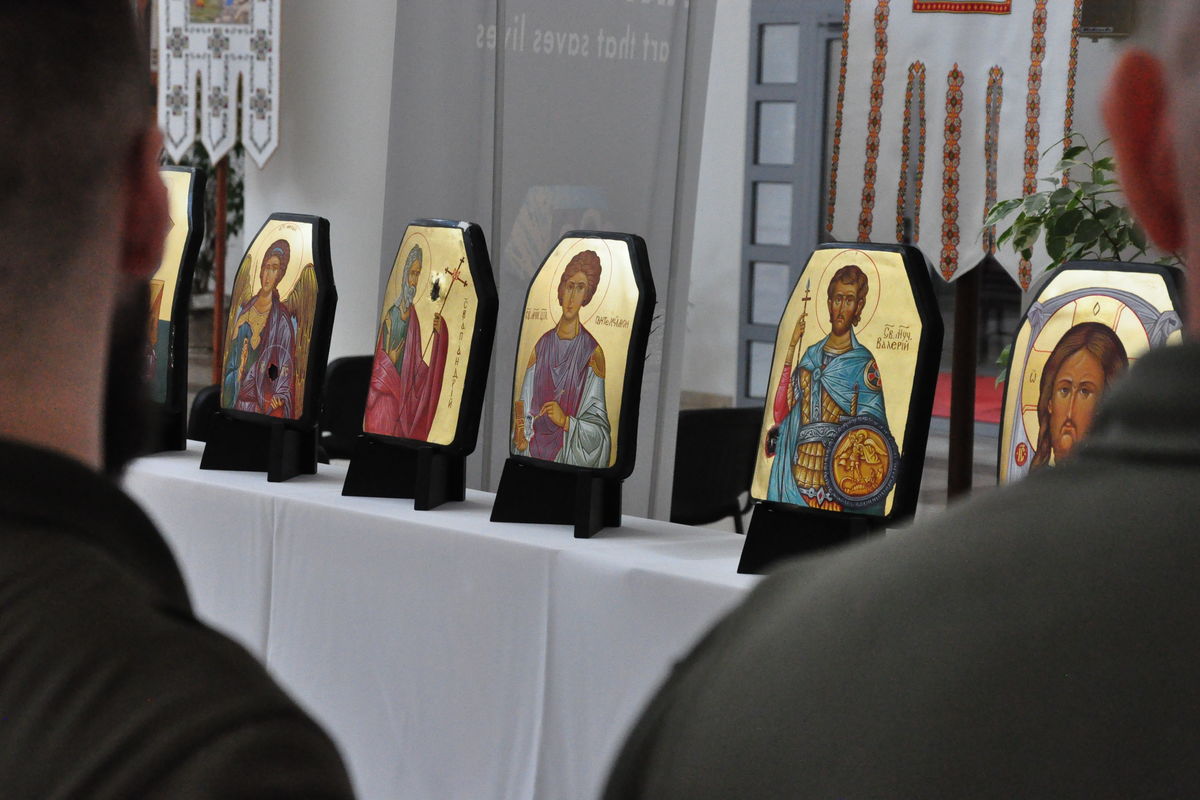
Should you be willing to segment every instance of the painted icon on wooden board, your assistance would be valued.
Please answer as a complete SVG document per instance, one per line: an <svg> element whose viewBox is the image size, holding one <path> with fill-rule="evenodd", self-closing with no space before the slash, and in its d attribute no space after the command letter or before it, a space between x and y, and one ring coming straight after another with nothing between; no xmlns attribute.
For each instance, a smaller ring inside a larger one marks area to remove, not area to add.
<svg viewBox="0 0 1200 800"><path fill-rule="evenodd" d="M253 0L189 0L188 5L189 20L194 23L208 23L226 25L250 25Z"/></svg>
<svg viewBox="0 0 1200 800"><path fill-rule="evenodd" d="M365 433L444 445L453 444L459 432L464 400L464 390L480 306L479 290L466 247L463 226L446 224L422 224L418 222L407 227L384 293L363 427Z"/></svg>
<svg viewBox="0 0 1200 800"><path fill-rule="evenodd" d="M247 252L237 274L233 290L224 348L221 405L224 409L295 420L304 414L304 399L314 323L317 315L318 279L313 259L313 223L273 218L266 223Z"/></svg>
<svg viewBox="0 0 1200 800"><path fill-rule="evenodd" d="M167 370L170 360L169 346L171 320L161 320L165 282L157 278L152 278L149 283L149 298L150 302L145 355L145 382L150 388L151 398L157 402L165 402L167 386Z"/></svg>
<svg viewBox="0 0 1200 800"><path fill-rule="evenodd" d="M1102 398L1129 367L1150 348L1181 341L1181 321L1177 310L1174 272L1156 266L1083 262L1066 265L1045 284L1025 315L1014 343L1001 423L999 481L1006 484L1036 470L1061 463L1088 434Z"/></svg>
<svg viewBox="0 0 1200 800"><path fill-rule="evenodd" d="M533 279L527 297L517 355L510 448L510 454L558 464L603 469L616 465L619 456L617 442L630 350L640 294L627 242L619 239L568 235L559 242Z"/></svg>
<svg viewBox="0 0 1200 800"><path fill-rule="evenodd" d="M752 493L755 499L829 511L847 511L880 516L890 514L913 393L923 326L901 252L844 247L815 250L797 282L778 329Z"/></svg>
<svg viewBox="0 0 1200 800"><path fill-rule="evenodd" d="M150 303L144 369L144 374L153 402L167 404L171 379L170 372L173 367L172 344L179 320L174 319L177 308L186 309L196 254L199 248L199 232L194 227L202 224L200 200L197 194L204 191L195 171L183 168L168 167L160 169L160 176L166 186L169 220L161 264L151 279L149 287Z"/></svg>

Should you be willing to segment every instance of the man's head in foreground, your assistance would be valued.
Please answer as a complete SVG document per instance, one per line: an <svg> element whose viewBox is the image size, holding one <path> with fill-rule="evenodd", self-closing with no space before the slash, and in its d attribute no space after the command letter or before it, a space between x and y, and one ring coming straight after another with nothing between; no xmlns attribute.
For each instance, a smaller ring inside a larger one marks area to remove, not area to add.
<svg viewBox="0 0 1200 800"><path fill-rule="evenodd" d="M153 123L147 59L127 0L45 0L0 4L0 142L0 335L6 343L0 354L0 435L63 452L95 468L117 469L137 445L126 434L141 428L136 401L142 394L139 356L144 348L147 280L159 265L167 219L166 198L156 165L162 141Z"/></svg>
<svg viewBox="0 0 1200 800"><path fill-rule="evenodd" d="M1200 59L1195 46L1195 35L1200 29L1200 4L1190 0L1144 0L1138 3L1139 29L1137 38L1121 57L1111 74L1103 103L1103 117L1113 141L1122 188L1133 213L1159 248L1183 256L1185 264L1195 264L1200 255L1200 192L1196 191L1200 177ZM1200 280L1188 280L1188 309L1200 309ZM1192 334L1200 333L1200 314L1190 313L1186 325Z"/></svg>

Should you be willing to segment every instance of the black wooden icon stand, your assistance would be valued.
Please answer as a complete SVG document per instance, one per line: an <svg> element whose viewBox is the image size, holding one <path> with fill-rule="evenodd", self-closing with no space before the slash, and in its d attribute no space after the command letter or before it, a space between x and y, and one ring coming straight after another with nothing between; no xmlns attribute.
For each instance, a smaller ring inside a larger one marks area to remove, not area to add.
<svg viewBox="0 0 1200 800"><path fill-rule="evenodd" d="M460 268L465 270L465 277L459 277L457 269L450 273L450 290L458 286L470 286L475 295L476 305L471 342L463 377L463 387L454 437L447 445L366 433L358 435L342 491L342 495L414 499L414 510L432 510L447 502L462 502L465 498L465 459L476 448L498 311L498 298L484 234L478 224L462 221L431 219L417 219L410 222L392 271L406 269L404 244L413 228L452 228L461 231L465 256ZM437 258L433 252L424 256L431 263ZM449 298L449 291L441 297Z"/></svg>
<svg viewBox="0 0 1200 800"><path fill-rule="evenodd" d="M883 518L843 512L826 512L767 502L760 502L755 505L738 567L738 573L758 574L764 572L768 566L781 559L832 548L882 530L886 524Z"/></svg>
<svg viewBox="0 0 1200 800"><path fill-rule="evenodd" d="M165 269L176 268L174 297L164 297L162 302L172 304L167 360L165 395L162 399L156 398L149 404L149 428L147 444L147 452L177 451L186 449L187 391L187 377L190 300L195 267L205 234L204 202L206 178L204 173L190 167L160 166L160 172L186 173L189 182L186 209L188 232L185 240L180 263L176 265L165 265Z"/></svg>
<svg viewBox="0 0 1200 800"><path fill-rule="evenodd" d="M237 419L218 411L211 420L207 441L200 465L200 469L232 470L266 472L268 482L282 482L303 474L315 474L317 470L317 450L318 432L315 425L301 428L282 421L273 421L267 424Z"/></svg>
<svg viewBox="0 0 1200 800"><path fill-rule="evenodd" d="M283 419L260 413L223 408L213 415L200 465L201 469L267 472L268 482L279 482L317 471L319 431L318 422L337 296L332 274L328 220L317 216L277 213L269 217L252 241L251 248L263 237L280 235L277 223L299 223L311 226L311 253L316 292L312 305L312 327L310 332L303 395L299 398L301 413L297 419ZM239 302L237 286L245 279L245 270L260 270L260 265L246 256L236 278L233 303ZM303 269L303 262L290 264L291 269ZM223 363L228 362L229 352L220 354ZM291 259L301 259L301 253L292 253Z"/></svg>
<svg viewBox="0 0 1200 800"><path fill-rule="evenodd" d="M511 458L506 461L491 517L491 521L572 525L575 538L589 538L605 527L619 527L621 523L621 480L599 477L587 471L566 471L544 468L528 462Z"/></svg>
<svg viewBox="0 0 1200 800"><path fill-rule="evenodd" d="M186 449L186 411L179 409L174 409L167 405L152 403L150 414L152 419L148 452L180 451Z"/></svg>
<svg viewBox="0 0 1200 800"><path fill-rule="evenodd" d="M779 559L825 550L880 531L912 516L916 511L943 338L943 326L930 278L931 268L920 250L908 245L847 244L831 243L818 247L813 259L826 250L851 250L900 254L921 329L916 341L915 368L902 442L891 443L894 467L892 488L880 487L877 492L880 504L890 490L892 508L884 515L861 513L852 509L852 498L830 498L847 504L842 511L824 510L757 498L738 568L738 573L761 573ZM843 416L838 432L874 426L883 441L891 435L866 416ZM806 268L798 280L792 296L815 294L820 290ZM766 394L768 410L776 392L769 386ZM821 305L807 307L808 314L822 313ZM889 398L903 398L904 388L889 394ZM880 292L880 286L869 286L868 291ZM885 387L889 386L886 374L881 378ZM888 310L881 306L876 313L886 314ZM766 448L769 433L759 447ZM773 457L787 458L783 452ZM820 304L825 298L812 298Z"/></svg>
<svg viewBox="0 0 1200 800"><path fill-rule="evenodd" d="M435 446L394 444L360 434L356 442L355 449L342 490L343 496L413 498L415 510L431 510L447 502L465 500L465 457Z"/></svg>
<svg viewBox="0 0 1200 800"><path fill-rule="evenodd" d="M605 468L589 468L557 463L520 455L511 455L506 461L493 506L490 521L572 525L575 538L589 538L604 528L621 526L622 481L631 474L634 466L643 370L656 294L644 239L632 234L586 231L572 231L564 234L531 280L526 300L527 308L543 270L554 267L551 263L560 248L572 246L577 239L606 239L610 245L627 248L633 278L638 294L631 322L619 417L613 428L616 453L615 462ZM517 354L514 393L525 372L526 352Z"/></svg>

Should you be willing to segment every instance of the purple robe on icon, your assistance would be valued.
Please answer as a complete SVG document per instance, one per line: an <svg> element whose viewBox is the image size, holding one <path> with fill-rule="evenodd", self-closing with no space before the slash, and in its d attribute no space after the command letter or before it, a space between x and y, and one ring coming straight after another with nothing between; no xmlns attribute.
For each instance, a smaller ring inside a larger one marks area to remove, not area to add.
<svg viewBox="0 0 1200 800"><path fill-rule="evenodd" d="M252 346L252 335L249 322L245 320L254 302L253 297L239 308L237 330L226 367L226 385L222 400L227 405L232 399L232 408L239 411L254 412L276 417L294 419L297 415L295 411L295 335L291 315L276 293L256 347ZM240 383L237 379L242 349L248 349L245 371ZM280 407L273 407L273 398L279 398Z"/></svg>
<svg viewBox="0 0 1200 800"><path fill-rule="evenodd" d="M554 328L540 337L534 348L534 364L528 368L523 380L521 397L524 404L525 426L529 443L528 451L522 454L535 458L580 466L602 468L610 466L611 434L604 393L604 379L596 373L590 362L599 345L594 337L581 325L573 339L561 339ZM556 401L569 419L565 430L540 412L543 404Z"/></svg>

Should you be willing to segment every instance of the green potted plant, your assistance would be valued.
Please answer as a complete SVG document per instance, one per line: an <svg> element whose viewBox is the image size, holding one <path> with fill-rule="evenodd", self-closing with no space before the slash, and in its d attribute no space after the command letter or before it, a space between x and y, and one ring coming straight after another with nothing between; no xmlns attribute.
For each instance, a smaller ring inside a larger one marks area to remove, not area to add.
<svg viewBox="0 0 1200 800"><path fill-rule="evenodd" d="M1103 139L1094 148L1081 133L1073 132L1049 148L1054 148L1066 140L1083 142L1068 147L1050 175L1040 180L1052 187L1023 197L999 201L989 211L984 222L984 229L996 226L1013 217L1007 227L1000 231L996 241L997 247L1009 246L1025 260L1032 260L1034 244L1044 238L1046 252L1050 259L1044 268L1048 271L1075 260L1153 261L1166 265L1180 265L1183 261L1178 253L1160 254L1153 250L1144 231L1121 202L1122 197L1113 156L1100 153L1109 140ZM1005 348L997 362L1003 368L996 384L1004 382L1011 346Z"/></svg>

